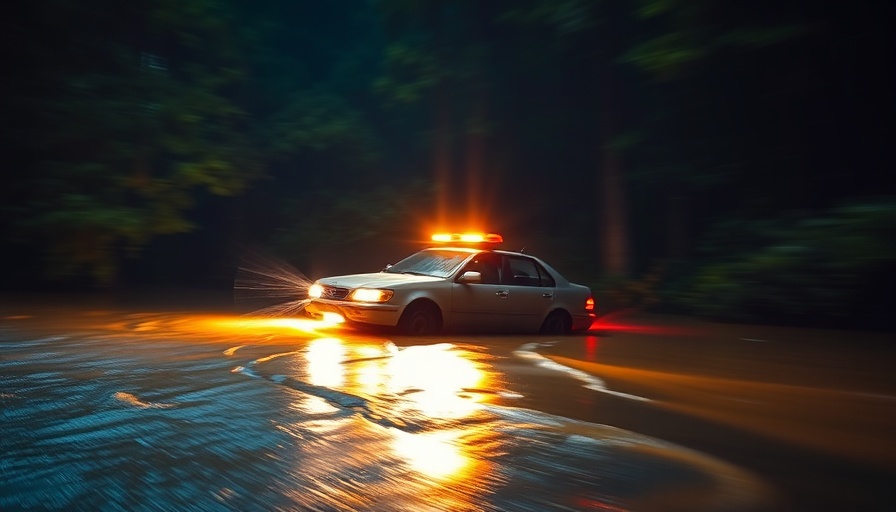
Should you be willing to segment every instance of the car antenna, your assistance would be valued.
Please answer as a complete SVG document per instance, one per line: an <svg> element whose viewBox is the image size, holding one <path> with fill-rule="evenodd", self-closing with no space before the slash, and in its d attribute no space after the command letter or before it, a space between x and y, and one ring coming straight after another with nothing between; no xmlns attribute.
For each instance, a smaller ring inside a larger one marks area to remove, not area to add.
<svg viewBox="0 0 896 512"><path fill-rule="evenodd" d="M525 249L525 247L524 247L518 252L523 253L524 253Z"/></svg>

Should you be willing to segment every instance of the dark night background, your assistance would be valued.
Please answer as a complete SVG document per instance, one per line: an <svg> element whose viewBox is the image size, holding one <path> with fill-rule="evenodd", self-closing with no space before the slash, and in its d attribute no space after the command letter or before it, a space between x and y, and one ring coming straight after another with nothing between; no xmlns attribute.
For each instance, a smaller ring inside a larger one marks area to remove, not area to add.
<svg viewBox="0 0 896 512"><path fill-rule="evenodd" d="M0 85L0 144L3 156L0 232L5 273L1 288L9 292L134 290L164 286L228 291L247 252L283 259L313 278L333 273L373 271L410 253L433 228L476 228L504 233L507 248L540 255L572 280L591 286L603 310L635 306L735 320L890 330L896 284L896 184L892 140L894 113L894 1L853 2L673 0L608 1L586 0L346 0L330 2L222 0L48 0L8 6L0 24L4 78Z"/></svg>

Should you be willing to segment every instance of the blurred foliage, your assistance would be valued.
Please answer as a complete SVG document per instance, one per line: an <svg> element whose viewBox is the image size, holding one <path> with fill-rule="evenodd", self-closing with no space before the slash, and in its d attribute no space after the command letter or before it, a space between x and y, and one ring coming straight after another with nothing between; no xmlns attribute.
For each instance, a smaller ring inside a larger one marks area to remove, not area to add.
<svg viewBox="0 0 896 512"><path fill-rule="evenodd" d="M286 203L283 211L281 228L273 233L268 244L276 253L284 255L299 268L313 277L328 275L380 270L384 266L420 249L421 223L420 212L431 210L437 188L428 180L416 180L400 184L378 185L364 190L321 192L311 201Z"/></svg>
<svg viewBox="0 0 896 512"><path fill-rule="evenodd" d="M156 236L189 232L199 227L190 217L202 192L228 197L243 194L254 180L271 175L271 164L288 162L299 154L325 152L348 168L368 167L377 159L377 146L359 113L341 97L315 91L315 81L296 81L285 91L276 88L281 82L261 83L252 79L253 74L266 71L265 67L291 61L273 50L272 40L289 29L279 20L273 26L270 13L256 11L238 1L162 0L122 4L101 0L89 0L77 3L55 0L41 8L24 7L11 26L19 48L10 60L21 65L5 86L6 95L16 99L1 106L17 122L3 129L4 140L20 140L12 157L30 170L13 177L5 187L4 210L14 218L4 229L44 253L49 278L64 278L87 273L99 285L115 285L123 257L136 256ZM282 102L269 107L259 98ZM291 63L305 59L305 54L293 56ZM323 36L325 27L314 27Z"/></svg>
<svg viewBox="0 0 896 512"><path fill-rule="evenodd" d="M411 43L397 42L386 48L384 67L388 73L377 79L374 85L377 92L386 97L387 101L400 104L414 103L420 101L426 92L435 86L441 79L440 67L435 61L432 55L422 51L419 45Z"/></svg>
<svg viewBox="0 0 896 512"><path fill-rule="evenodd" d="M195 226L183 215L193 204L192 189L202 188L224 196L242 192L259 167L250 142L241 133L246 114L227 94L243 80L237 63L242 57L230 38L236 19L216 4L200 1L113 5L103 0L89 0L81 3L51 2L54 16L39 10L27 12L16 29L30 43L23 45L31 72L14 75L8 87L27 103L30 117L12 129L29 131L29 137L17 152L31 172L13 178L11 188L25 193L7 205L15 214L14 228L43 246L50 276L64 276L86 271L101 285L115 284L121 255L136 252L155 236L188 231ZM37 89L28 89L28 81L39 75L43 81ZM179 59L167 58L177 50Z"/></svg>
<svg viewBox="0 0 896 512"><path fill-rule="evenodd" d="M285 208L295 213L291 215L285 213L290 228L281 232L275 242L280 251L287 254L301 253L312 248L325 251L332 246L355 243L393 236L397 233L405 234L411 219L433 201L434 188L428 181L418 181L399 185L385 185L354 192L325 192L318 194L312 202ZM308 215L307 211L313 211L314 215Z"/></svg>
<svg viewBox="0 0 896 512"><path fill-rule="evenodd" d="M275 113L267 120L262 129L263 140L267 140L267 157L273 160L288 160L306 151L321 152L326 151L343 154L344 163L350 163L359 167L371 165L379 160L378 150L380 146L359 112L352 108L342 97L322 92L299 91Z"/></svg>
<svg viewBox="0 0 896 512"><path fill-rule="evenodd" d="M6 260L22 268L15 278L30 286L39 268L55 279L105 284L202 273L202 261L221 257L241 244L267 246L300 261L339 259L360 264L392 249L395 241L417 240L436 210L461 222L476 216L504 230L510 244L547 258L569 277L590 284L603 307L660 307L733 319L847 323L849 316L878 316L892 286L890 211L867 198L896 193L891 140L896 85L887 65L893 60L893 3L862 0L846 6L760 1L608 0L347 0L342 2L155 0L136 2L50 0L10 5L0 21L0 54L7 72L0 86L0 140L7 170L0 192L0 235ZM605 254L624 252L630 278L612 277ZM831 208L849 196L855 204Z"/></svg>
<svg viewBox="0 0 896 512"><path fill-rule="evenodd" d="M605 314L609 312L630 309L651 309L667 307L663 303L662 287L667 276L663 263L655 262L642 276L625 278L620 276L598 278L591 280L589 286L597 292L599 314Z"/></svg>
<svg viewBox="0 0 896 512"><path fill-rule="evenodd" d="M809 28L804 25L786 22L780 17L768 16L770 7L760 2L748 4L727 0L641 0L635 15L644 21L666 27L664 32L635 44L619 58L624 62L631 63L661 79L673 79L691 66L715 53L724 52L734 49L752 49L788 41L806 34Z"/></svg>
<svg viewBox="0 0 896 512"><path fill-rule="evenodd" d="M700 263L693 266L690 279L664 288L662 300L669 306L713 318L734 321L767 321L813 325L891 328L892 312L896 306L896 203L891 199L879 202L856 201L825 211L795 214L786 218L728 221L720 222L706 240L700 255Z"/></svg>

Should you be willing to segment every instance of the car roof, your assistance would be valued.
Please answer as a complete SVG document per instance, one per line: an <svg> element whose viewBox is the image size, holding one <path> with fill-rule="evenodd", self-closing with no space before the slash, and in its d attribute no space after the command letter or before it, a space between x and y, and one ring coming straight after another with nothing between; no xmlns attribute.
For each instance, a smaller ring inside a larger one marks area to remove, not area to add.
<svg viewBox="0 0 896 512"><path fill-rule="evenodd" d="M554 279L561 285L569 284L569 282L564 276L545 261L533 255L517 252L495 249L484 247L456 246L431 246L422 250L445 250L462 252L470 254L487 253L493 253L511 256L519 256L529 258L536 261L547 269Z"/></svg>
<svg viewBox="0 0 896 512"><path fill-rule="evenodd" d="M469 253L471 254L488 252L501 254L505 255L522 256L530 257L538 259L538 258L530 254L523 253L490 248L486 247L456 246L444 246L441 245L437 246L431 246L426 248L425 250L449 250Z"/></svg>

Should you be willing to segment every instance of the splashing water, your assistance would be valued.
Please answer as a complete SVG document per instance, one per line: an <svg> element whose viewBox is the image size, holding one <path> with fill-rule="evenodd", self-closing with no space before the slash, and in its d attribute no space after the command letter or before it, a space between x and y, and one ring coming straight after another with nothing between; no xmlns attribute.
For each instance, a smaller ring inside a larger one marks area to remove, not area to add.
<svg viewBox="0 0 896 512"><path fill-rule="evenodd" d="M243 261L238 270L234 286L234 299L251 309L251 315L258 315L274 317L285 316L293 316L301 312L308 303L307 290L312 283L310 279L286 262L256 251L247 251L243 257Z"/></svg>

